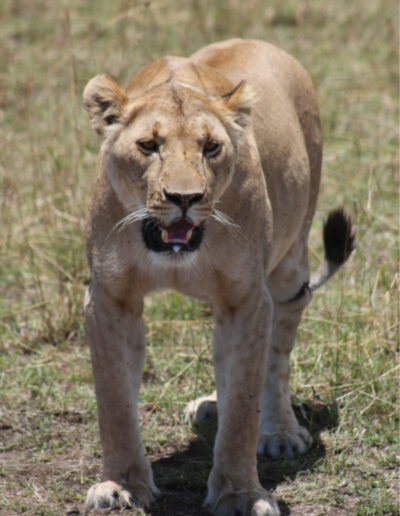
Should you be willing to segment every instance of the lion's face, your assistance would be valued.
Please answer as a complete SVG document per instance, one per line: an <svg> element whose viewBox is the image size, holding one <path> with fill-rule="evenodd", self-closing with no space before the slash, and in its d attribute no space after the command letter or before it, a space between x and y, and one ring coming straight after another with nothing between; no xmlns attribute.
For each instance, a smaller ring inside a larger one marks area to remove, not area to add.
<svg viewBox="0 0 400 516"><path fill-rule="evenodd" d="M119 197L129 211L128 220L139 213L143 220L143 234L146 245L153 251L194 251L200 246L205 220L212 216L214 207L230 180L234 167L234 145L225 127L213 111L202 99L195 97L191 91L183 88L176 89L172 92L170 86L148 97L145 104L126 126L122 128L109 148L107 171L112 184ZM164 102L169 95L171 102Z"/></svg>
<svg viewBox="0 0 400 516"><path fill-rule="evenodd" d="M207 219L219 217L217 203L230 182L235 168L235 147L245 124L238 123L244 111L235 96L243 97L243 84L223 99L209 99L200 93L183 85L168 83L153 89L133 100L126 97L118 98L121 92L109 76L101 76L90 81L85 92L85 104L91 115L93 124L97 130L106 136L105 146L106 152L105 166L109 181L128 213L118 224L120 230L132 223L140 222L144 243L148 249L169 258L183 257L199 248L207 228ZM104 96L104 81L116 90L112 98ZM93 80L99 83L95 89L92 84Z"/></svg>

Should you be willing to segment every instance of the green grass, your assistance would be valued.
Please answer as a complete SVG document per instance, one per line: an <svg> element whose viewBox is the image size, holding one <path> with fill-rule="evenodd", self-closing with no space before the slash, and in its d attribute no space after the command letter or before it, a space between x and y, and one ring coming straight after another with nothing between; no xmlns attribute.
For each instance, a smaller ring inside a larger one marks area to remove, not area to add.
<svg viewBox="0 0 400 516"><path fill-rule="evenodd" d="M84 250L84 225L99 143L81 107L81 92L88 79L107 70L125 84L142 65L163 54L188 54L207 43L234 36L266 39L296 56L310 72L319 95L324 133L324 173L318 208L310 240L310 261L314 267L321 257L321 222L330 209L342 203L351 213L357 229L357 250L345 268L316 294L305 314L292 360L292 388L295 406L312 430L316 441L309 453L292 461L259 460L261 481L275 492L284 515L398 515L398 347L399 278L398 229L398 86L396 5L389 0L318 2L242 1L96 1L4 0L0 7L0 138L0 372L0 515L82 514L86 489L100 476L101 462L90 362L84 336L82 309L84 291L89 279ZM210 347L213 320L207 306L169 292L150 297L146 305L148 351L140 406L144 441L164 496L147 515L203 515L201 504L212 459L213 425L195 431L183 424L182 411L187 401L214 388Z"/></svg>

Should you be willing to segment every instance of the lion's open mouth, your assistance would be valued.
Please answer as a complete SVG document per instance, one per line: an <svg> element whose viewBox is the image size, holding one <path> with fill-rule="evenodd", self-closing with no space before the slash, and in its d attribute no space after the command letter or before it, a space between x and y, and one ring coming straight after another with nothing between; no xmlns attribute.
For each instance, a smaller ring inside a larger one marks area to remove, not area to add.
<svg viewBox="0 0 400 516"><path fill-rule="evenodd" d="M164 226L154 219L148 218L143 221L142 228L142 232L145 243L148 248L156 252L165 252L167 251L176 253L183 252L192 252L198 249L201 242L204 229L202 225L196 226L183 217L169 226Z"/></svg>

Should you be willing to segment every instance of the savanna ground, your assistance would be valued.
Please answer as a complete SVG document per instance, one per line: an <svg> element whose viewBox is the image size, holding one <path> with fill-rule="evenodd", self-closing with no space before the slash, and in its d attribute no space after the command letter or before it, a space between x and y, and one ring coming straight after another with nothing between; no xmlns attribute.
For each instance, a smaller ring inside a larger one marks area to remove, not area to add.
<svg viewBox="0 0 400 516"><path fill-rule="evenodd" d="M305 315L292 359L293 404L315 437L311 451L293 461L258 458L261 482L274 491L284 515L398 515L398 356L398 291L399 287L397 225L398 156L397 151L397 5L389 0L338 0L334 2L238 0L61 1L43 0L2 0L0 8L0 123L1 141L0 166L0 515L48 515L83 514L85 493L101 474L101 457L90 363L85 341L82 308L84 292L89 279L84 250L84 223L99 143L81 106L81 92L86 82L96 74L107 70L125 84L142 65L165 53L186 55L207 43L233 36L265 38L296 56L310 72L320 97L325 145L323 185L310 241L310 259L313 267L321 260L321 221L332 207L343 204L353 217L357 231L358 249L343 270L316 294ZM213 423L196 431L183 423L183 409L189 400L214 388L210 346L213 318L207 306L171 292L149 297L146 308L148 347L140 409L144 441L163 495L147 514L154 516L201 515L207 477L212 461Z"/></svg>

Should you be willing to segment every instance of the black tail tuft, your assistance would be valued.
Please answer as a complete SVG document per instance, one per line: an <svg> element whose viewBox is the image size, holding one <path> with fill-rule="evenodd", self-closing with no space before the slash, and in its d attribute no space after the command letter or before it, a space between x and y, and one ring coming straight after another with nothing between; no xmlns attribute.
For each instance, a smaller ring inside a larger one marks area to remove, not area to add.
<svg viewBox="0 0 400 516"><path fill-rule="evenodd" d="M348 259L355 247L355 235L352 227L351 218L344 212L343 208L338 208L329 213L328 217L325 222L323 228L323 237L325 253L325 259L338 267Z"/></svg>
<svg viewBox="0 0 400 516"><path fill-rule="evenodd" d="M323 237L325 256L323 261L318 268L316 272L311 275L309 286L310 290L314 291L326 282L340 267L349 257L355 247L355 238L350 217L345 214L343 208L338 208L329 213L328 217L323 226Z"/></svg>

